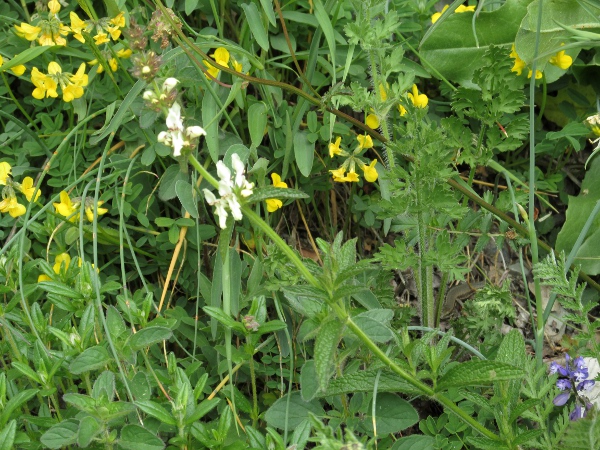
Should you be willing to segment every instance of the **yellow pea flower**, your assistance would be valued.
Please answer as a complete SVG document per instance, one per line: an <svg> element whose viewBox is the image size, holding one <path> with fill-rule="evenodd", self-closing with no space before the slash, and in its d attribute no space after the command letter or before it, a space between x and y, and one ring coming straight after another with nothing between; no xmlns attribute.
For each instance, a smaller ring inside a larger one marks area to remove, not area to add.
<svg viewBox="0 0 600 450"><path fill-rule="evenodd" d="M64 270L66 271L70 265L71 259L70 255L67 253L61 253L55 257L55 264L53 265L53 269L56 274L60 273L64 262Z"/></svg>
<svg viewBox="0 0 600 450"><path fill-rule="evenodd" d="M541 79L543 75L543 74L540 70L536 70L535 79ZM528 71L528 78L531 78L532 74L532 70L530 68Z"/></svg>
<svg viewBox="0 0 600 450"><path fill-rule="evenodd" d="M25 196L29 202L31 202L35 189L34 180L30 177L25 177L21 184L21 191ZM37 201L41 194L41 190L37 190L34 201Z"/></svg>
<svg viewBox="0 0 600 450"><path fill-rule="evenodd" d="M202 60L203 64L208 68L206 71L205 75L207 79L212 79L209 77L209 73L213 78L217 78L217 77L220 71L219 69L213 66L208 62L206 60Z"/></svg>
<svg viewBox="0 0 600 450"><path fill-rule="evenodd" d="M25 214L26 210L25 206L19 203L15 197L6 198L0 202L0 212L4 213L8 212L12 218L16 218L24 214Z"/></svg>
<svg viewBox="0 0 600 450"><path fill-rule="evenodd" d="M48 3L48 7L51 14L55 15L60 11L61 7L60 3L56 0L50 0Z"/></svg>
<svg viewBox="0 0 600 450"><path fill-rule="evenodd" d="M72 221L77 221L77 214L74 214L77 210L76 206L72 202L67 192L62 190L60 193L60 203L53 203L57 213L65 217L73 216L69 219Z"/></svg>
<svg viewBox="0 0 600 450"><path fill-rule="evenodd" d="M372 139L370 135L364 134L366 135L358 135L357 138L358 143L359 141L360 149L368 149L373 147L373 143Z"/></svg>
<svg viewBox="0 0 600 450"><path fill-rule="evenodd" d="M437 12L435 13L431 16L431 20L432 24L434 24L449 7L449 5L445 5L442 10L441 12Z"/></svg>
<svg viewBox="0 0 600 450"><path fill-rule="evenodd" d="M564 50L562 50L558 52L554 56L550 58L549 62L563 70L565 70L571 66L573 61L572 56L566 55Z"/></svg>
<svg viewBox="0 0 600 450"><path fill-rule="evenodd" d="M347 173L348 174L344 177L344 181L351 182L357 182L359 181L359 177L357 173L353 171L351 171Z"/></svg>
<svg viewBox="0 0 600 450"><path fill-rule="evenodd" d="M419 92L416 84L413 84L412 91L412 93L408 93L408 97L416 108L425 108L428 104L428 97L424 94L419 94Z"/></svg>
<svg viewBox="0 0 600 450"><path fill-rule="evenodd" d="M374 182L376 181L378 177L378 173L375 167L377 160L374 160L368 165L365 164L362 168L364 172L364 176L366 181L370 182Z"/></svg>
<svg viewBox="0 0 600 450"><path fill-rule="evenodd" d="M342 138L338 136L335 142L336 143L329 143L329 153L331 158L332 158L336 155L340 155L342 153L342 149L340 149L341 139Z"/></svg>
<svg viewBox="0 0 600 450"><path fill-rule="evenodd" d="M7 181L7 179L11 174L12 169L11 165L7 162L0 162L0 185L6 185Z"/></svg>
<svg viewBox="0 0 600 450"><path fill-rule="evenodd" d="M15 66L10 69L15 75L20 76L26 71L26 67L23 65L19 65ZM0 68L4 63L4 59L0 54Z"/></svg>
<svg viewBox="0 0 600 450"><path fill-rule="evenodd" d="M334 183L335 182L344 182L344 177L345 169L343 166L339 168L334 170L330 170L328 171L332 173Z"/></svg>
<svg viewBox="0 0 600 450"><path fill-rule="evenodd" d="M379 128L380 122L378 117L374 114L368 114L365 120L366 125L370 127L371 129L375 129Z"/></svg>
<svg viewBox="0 0 600 450"><path fill-rule="evenodd" d="M267 209L268 212L273 212L282 207L283 205L282 201L278 199L272 199L266 199ZM283 182L280 176L276 173L272 173L271 176L274 188L275 187L284 189L288 187L287 183Z"/></svg>
<svg viewBox="0 0 600 450"><path fill-rule="evenodd" d="M40 27L31 25L27 23L21 23L21 26L15 26L15 29L18 36L24 38L29 41L33 41L37 39L42 30Z"/></svg>
<svg viewBox="0 0 600 450"><path fill-rule="evenodd" d="M99 46L99 45L110 42L110 40L107 33L102 32L97 34L94 37L95 44Z"/></svg>
<svg viewBox="0 0 600 450"><path fill-rule="evenodd" d="M86 30L87 23L81 19L79 17L75 12L70 12L71 25L70 29L73 34L73 37L78 40L82 43L85 43L85 39L81 33Z"/></svg>
<svg viewBox="0 0 600 450"><path fill-rule="evenodd" d="M398 110L401 116L404 116L407 112L406 108L403 105L399 104L398 105Z"/></svg>
<svg viewBox="0 0 600 450"><path fill-rule="evenodd" d="M94 212L92 206L92 205L87 206L86 204L85 211L86 217L89 222L93 222L94 218ZM97 206L97 212L98 216L108 213L108 209L99 207L105 202L102 201L98 201Z"/></svg>
<svg viewBox="0 0 600 450"><path fill-rule="evenodd" d="M224 66L228 66L230 57L228 50L223 47L218 47L212 55L210 55L218 64Z"/></svg>

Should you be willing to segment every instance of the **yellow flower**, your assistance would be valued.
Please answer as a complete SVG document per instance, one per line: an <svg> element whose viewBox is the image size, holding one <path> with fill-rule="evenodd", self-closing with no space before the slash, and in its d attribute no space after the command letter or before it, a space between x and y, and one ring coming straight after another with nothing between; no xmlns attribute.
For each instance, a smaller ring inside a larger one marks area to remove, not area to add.
<svg viewBox="0 0 600 450"><path fill-rule="evenodd" d="M0 202L0 212L4 213L8 212L11 217L15 218L25 214L26 210L25 206L18 203L17 199L14 197L10 197L5 199Z"/></svg>
<svg viewBox="0 0 600 450"><path fill-rule="evenodd" d="M51 0L48 2L48 6L50 13L55 15L56 14L60 11L61 7L60 3L56 0Z"/></svg>
<svg viewBox="0 0 600 450"><path fill-rule="evenodd" d="M278 199L266 199L267 208L268 212L273 212L282 207L283 205L282 201ZM274 187L281 188L288 188L287 184L281 180L281 176L276 173L272 173L271 176Z"/></svg>
<svg viewBox="0 0 600 450"><path fill-rule="evenodd" d="M535 79L541 79L543 75L543 74L540 70L536 70ZM528 71L528 78L531 78L532 74L532 70L530 68Z"/></svg>
<svg viewBox="0 0 600 450"><path fill-rule="evenodd" d="M53 203L57 213L65 217L73 216L69 219L76 222L78 214L74 214L77 210L76 206L72 202L67 192L62 190L60 193L60 203Z"/></svg>
<svg viewBox="0 0 600 450"><path fill-rule="evenodd" d="M45 97L58 97L57 86L61 85L63 96L63 101L69 102L82 96L84 92L83 87L88 85L88 76L85 72L85 63L81 63L76 73L72 74L67 72L63 72L59 64L53 61L48 66L48 75L44 75L35 67L32 69L31 80L36 87L31 95L37 99L42 99Z"/></svg>
<svg viewBox="0 0 600 450"><path fill-rule="evenodd" d="M211 55L215 61L216 62L220 65L225 66L227 67L229 62L230 56L228 50L222 47L220 47L215 50L215 52Z"/></svg>
<svg viewBox="0 0 600 450"><path fill-rule="evenodd" d="M26 71L26 67L23 65L19 65L15 66L10 69L15 75L20 76ZM0 68L4 63L4 59L0 54Z"/></svg>
<svg viewBox="0 0 600 450"><path fill-rule="evenodd" d="M41 22L42 26L41 35L38 40L38 43L43 46L52 46L56 45L61 46L65 46L67 41L63 36L65 36L69 33L70 29L62 24L56 19L52 21Z"/></svg>
<svg viewBox="0 0 600 450"><path fill-rule="evenodd" d="M561 50L557 54L550 58L549 62L563 70L565 70L571 66L573 61L571 56L565 54L565 50Z"/></svg>
<svg viewBox="0 0 600 450"><path fill-rule="evenodd" d="M219 74L220 70L213 66L208 62L206 60L202 60L203 64L208 68L206 71L205 75L207 79L211 79L212 78L208 75L210 74L213 78L217 78L218 74Z"/></svg>
<svg viewBox="0 0 600 450"><path fill-rule="evenodd" d="M526 66L525 62L519 58L515 59L515 61L513 66L511 69L512 72L514 72L519 76L521 75L523 70Z"/></svg>
<svg viewBox="0 0 600 450"><path fill-rule="evenodd" d="M117 57L123 59L129 58L132 54L132 50L130 49L121 49L116 52Z"/></svg>
<svg viewBox="0 0 600 450"><path fill-rule="evenodd" d="M371 182L375 182L379 176L375 167L377 160L373 160L370 164L371 165L365 165L361 168L364 172L364 176L366 181Z"/></svg>
<svg viewBox="0 0 600 450"><path fill-rule="evenodd" d="M25 177L21 184L21 191L25 196L29 202L31 202L35 190L34 180L30 177ZM37 190L34 201L37 201L41 194L41 190Z"/></svg>
<svg viewBox="0 0 600 450"><path fill-rule="evenodd" d="M78 40L82 43L85 43L85 39L81 33L86 29L87 25L85 21L81 20L78 15L74 12L70 12L71 27L70 28L73 34L73 37Z"/></svg>
<svg viewBox="0 0 600 450"><path fill-rule="evenodd" d="M403 105L399 104L398 105L398 109L401 116L404 116L407 112L406 108Z"/></svg>
<svg viewBox="0 0 600 450"><path fill-rule="evenodd" d="M83 87L88 85L88 76L85 72L85 63L81 63L76 73L69 77L69 79L72 83Z"/></svg>
<svg viewBox="0 0 600 450"><path fill-rule="evenodd" d="M334 183L335 182L344 182L344 177L345 169L343 166L335 170L330 170L328 171L332 173Z"/></svg>
<svg viewBox="0 0 600 450"><path fill-rule="evenodd" d="M378 117L374 114L368 114L365 120L366 125L370 127L371 129L375 129L379 128L380 122Z"/></svg>
<svg viewBox="0 0 600 450"><path fill-rule="evenodd" d="M373 147L373 143L372 139L370 135L364 134L366 135L358 135L357 138L358 141L361 149L368 149Z"/></svg>
<svg viewBox="0 0 600 450"><path fill-rule="evenodd" d="M56 274L60 273L64 263L65 272L67 270L69 266L71 261L71 256L67 253L61 253L55 257L55 264L53 265L53 269Z"/></svg>
<svg viewBox="0 0 600 450"><path fill-rule="evenodd" d="M33 26L27 23L21 23L21 26L15 26L15 28L17 35L29 41L33 41L37 39L38 35L41 33L42 29L37 26Z"/></svg>
<svg viewBox="0 0 600 450"><path fill-rule="evenodd" d="M356 172L352 171L351 171L347 173L348 174L344 177L343 181L352 182L358 182L359 180L358 174Z"/></svg>
<svg viewBox="0 0 600 450"><path fill-rule="evenodd" d="M11 165L7 162L0 162L0 185L6 185L7 179L11 174L11 169L12 171Z"/></svg>
<svg viewBox="0 0 600 450"><path fill-rule="evenodd" d="M243 70L243 65L234 59L232 57L232 63L233 67L236 72L240 72L240 74Z"/></svg>
<svg viewBox="0 0 600 450"><path fill-rule="evenodd" d="M431 20L432 24L434 24L448 8L449 6L450 5L445 5L441 12L437 12L435 13L431 16Z"/></svg>
<svg viewBox="0 0 600 450"><path fill-rule="evenodd" d="M99 46L99 45L110 42L110 40L107 33L102 32L95 35L94 38L95 44Z"/></svg>
<svg viewBox="0 0 600 450"><path fill-rule="evenodd" d="M124 12L120 12L119 14L110 20L110 23L116 27L121 28L125 27L126 22L125 21Z"/></svg>
<svg viewBox="0 0 600 450"><path fill-rule="evenodd" d="M94 205L86 203L85 212L87 220L92 223L94 219L94 212L92 206ZM108 209L104 208L100 208L100 206L105 202L101 201L98 201L97 206L97 212L98 216L104 214L108 212Z"/></svg>
<svg viewBox="0 0 600 450"><path fill-rule="evenodd" d="M336 155L340 155L342 153L342 149L340 149L341 139L342 138L338 136L335 142L336 143L329 143L329 153L331 158L332 158Z"/></svg>
<svg viewBox="0 0 600 450"><path fill-rule="evenodd" d="M424 94L419 94L416 84L413 84L412 91L412 93L408 93L408 97L412 102L415 107L420 108L425 108L428 104L428 97Z"/></svg>
<svg viewBox="0 0 600 450"><path fill-rule="evenodd" d="M52 281L52 279L48 276L44 274L42 274L38 276L37 282L40 283L38 282L48 281Z"/></svg>

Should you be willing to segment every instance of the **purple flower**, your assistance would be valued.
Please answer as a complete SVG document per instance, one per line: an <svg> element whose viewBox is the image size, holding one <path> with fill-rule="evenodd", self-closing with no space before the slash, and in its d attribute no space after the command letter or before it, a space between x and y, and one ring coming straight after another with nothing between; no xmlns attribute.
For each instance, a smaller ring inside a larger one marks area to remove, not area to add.
<svg viewBox="0 0 600 450"><path fill-rule="evenodd" d="M572 385L571 381L570 381L567 379L559 379L558 381L557 379L556 386L561 390L566 390L571 389Z"/></svg>
<svg viewBox="0 0 600 450"><path fill-rule="evenodd" d="M572 412L570 413L569 418L571 421L575 421L583 418L586 417L588 411L591 409L592 405L588 403L584 406L577 404Z"/></svg>
<svg viewBox="0 0 600 450"><path fill-rule="evenodd" d="M572 374L575 378L576 381L580 382L587 379L589 374L587 368L584 367L576 370L572 372Z"/></svg>
<svg viewBox="0 0 600 450"><path fill-rule="evenodd" d="M585 369L586 367L584 359L582 356L578 357L574 360L573 365L578 369Z"/></svg>
<svg viewBox="0 0 600 450"><path fill-rule="evenodd" d="M577 391L585 391L590 389L595 385L595 381L593 380L584 380L577 385Z"/></svg>
<svg viewBox="0 0 600 450"><path fill-rule="evenodd" d="M581 357L577 357L573 361L568 354L565 354L565 367L553 361L549 369L550 374L558 374L558 379L556 383L557 388L563 391L553 399L554 406L564 406L574 393L575 406L569 417L572 421L584 418L593 405L586 401L586 394L595 384L594 378L597 371L591 376L585 360Z"/></svg>
<svg viewBox="0 0 600 450"><path fill-rule="evenodd" d="M553 403L556 406L561 406L565 405L568 400L570 396L570 392L567 391L562 393L558 395L554 398Z"/></svg>

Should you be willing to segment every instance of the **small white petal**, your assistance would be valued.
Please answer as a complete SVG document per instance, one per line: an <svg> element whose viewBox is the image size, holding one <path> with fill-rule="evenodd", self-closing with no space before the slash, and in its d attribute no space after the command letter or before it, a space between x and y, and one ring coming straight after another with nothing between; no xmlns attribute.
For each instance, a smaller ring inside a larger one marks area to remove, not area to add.
<svg viewBox="0 0 600 450"><path fill-rule="evenodd" d="M217 201L216 197L215 196L212 192L207 189L203 189L204 196L206 201L211 205L215 204Z"/></svg>
<svg viewBox="0 0 600 450"><path fill-rule="evenodd" d="M217 173L219 177L222 181L226 181L230 186L231 184L231 172L227 166L221 161L218 161L216 165L217 169Z"/></svg>
<svg viewBox="0 0 600 450"><path fill-rule="evenodd" d="M206 132L202 127L198 126L191 126L186 128L186 135L191 138L199 137L200 136L206 136Z"/></svg>
<svg viewBox="0 0 600 450"><path fill-rule="evenodd" d="M222 197L232 195L232 190L231 181L229 180L220 180L218 184L218 188L219 194Z"/></svg>
<svg viewBox="0 0 600 450"><path fill-rule="evenodd" d="M241 210L241 206L235 196L230 196L232 197L228 197L228 204L231 210L232 217L236 220L240 220L244 217Z"/></svg>
<svg viewBox="0 0 600 450"><path fill-rule="evenodd" d="M225 229L226 227L227 218L228 214L221 201L219 201L216 205L215 211L219 218L219 224L220 228Z"/></svg>
<svg viewBox="0 0 600 450"><path fill-rule="evenodd" d="M156 98L155 92L148 90L143 93L143 99L147 101L151 101Z"/></svg>
<svg viewBox="0 0 600 450"><path fill-rule="evenodd" d="M157 139L157 141L165 144L170 146L171 144L171 133L167 131L162 131L158 134Z"/></svg>
<svg viewBox="0 0 600 450"><path fill-rule="evenodd" d="M181 115L181 106L175 101L169 110L166 120L166 124L169 129L174 130L178 130L183 131L183 125Z"/></svg>
<svg viewBox="0 0 600 450"><path fill-rule="evenodd" d="M181 154L181 149L183 148L184 142L183 136L181 131L173 131L171 132L172 144L174 150L173 153L174 156L180 156Z"/></svg>
<svg viewBox="0 0 600 450"><path fill-rule="evenodd" d="M162 89L164 92L168 93L180 82L175 78L172 77L168 78L163 82Z"/></svg>

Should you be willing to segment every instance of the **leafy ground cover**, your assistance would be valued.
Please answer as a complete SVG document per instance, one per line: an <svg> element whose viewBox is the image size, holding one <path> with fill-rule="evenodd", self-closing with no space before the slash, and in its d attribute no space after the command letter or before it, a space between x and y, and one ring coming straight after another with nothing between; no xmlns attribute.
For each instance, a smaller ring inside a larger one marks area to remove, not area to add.
<svg viewBox="0 0 600 450"><path fill-rule="evenodd" d="M0 450L52 448L187 449L595 449L600 447L597 317L600 265L600 132L599 5L593 0L512 0L472 3L407 0L192 0L8 1L0 3L1 132L0 137L0 295Z"/></svg>

